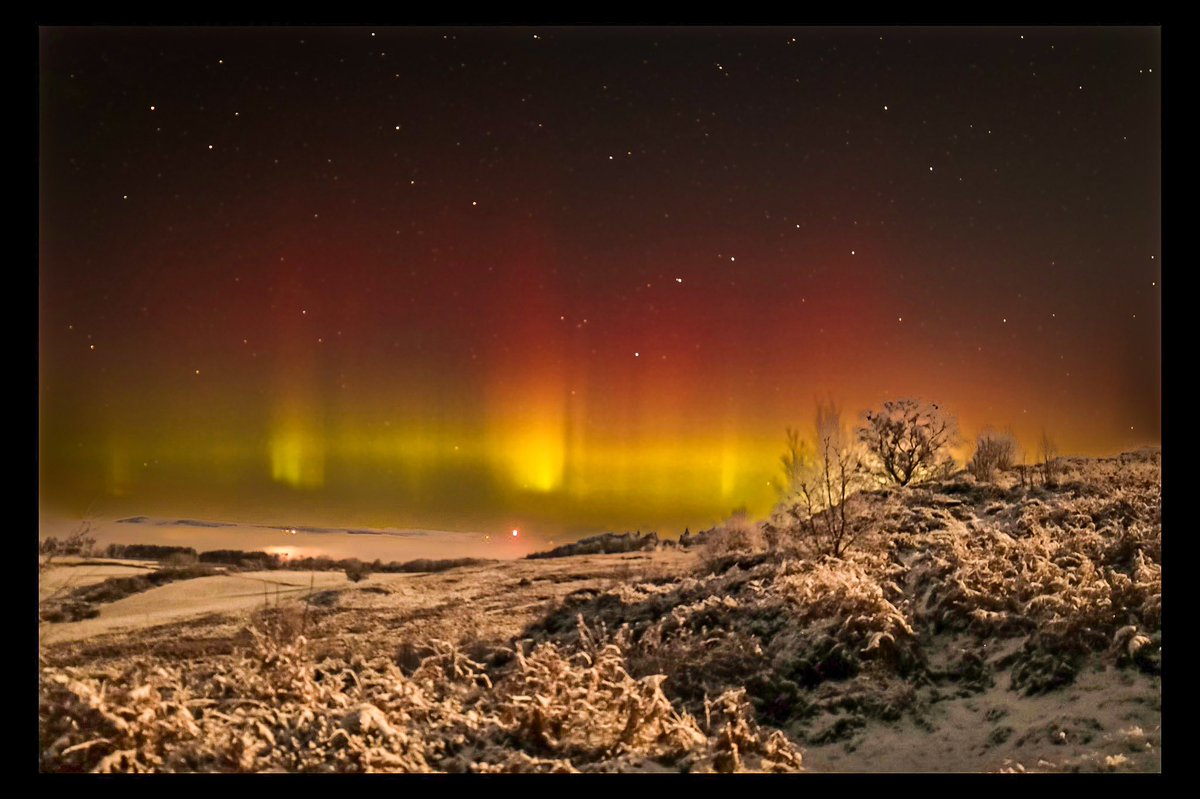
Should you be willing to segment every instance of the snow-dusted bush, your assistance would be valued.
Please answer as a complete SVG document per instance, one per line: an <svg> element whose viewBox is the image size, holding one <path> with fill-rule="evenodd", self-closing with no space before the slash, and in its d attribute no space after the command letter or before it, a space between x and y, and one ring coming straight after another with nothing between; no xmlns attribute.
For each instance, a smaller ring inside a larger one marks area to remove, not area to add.
<svg viewBox="0 0 1200 799"><path fill-rule="evenodd" d="M751 519L746 510L737 510L721 525L703 533L700 548L700 556L705 563L713 563L728 556L736 554L747 554L760 551L765 548L765 542L760 525Z"/></svg>
<svg viewBox="0 0 1200 799"><path fill-rule="evenodd" d="M882 408L868 411L864 414L864 423L858 430L858 438L867 450L870 465L877 476L886 481L903 486L948 474L954 464L949 452L956 440L956 424L954 419L936 404L909 399L884 402Z"/></svg>

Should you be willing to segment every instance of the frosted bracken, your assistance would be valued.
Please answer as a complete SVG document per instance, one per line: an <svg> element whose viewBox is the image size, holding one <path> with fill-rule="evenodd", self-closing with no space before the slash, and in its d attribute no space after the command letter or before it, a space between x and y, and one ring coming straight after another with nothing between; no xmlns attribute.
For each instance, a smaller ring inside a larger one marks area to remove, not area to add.
<svg viewBox="0 0 1200 799"><path fill-rule="evenodd" d="M842 558L813 555L784 535L749 535L740 520L735 545L715 547L688 567L619 575L614 564L653 563L665 554L588 556L620 577L564 592L532 614L518 635L498 640L483 622L403 627L408 657L345 635L350 625L372 617L363 611L293 605L256 612L232 652L190 661L131 648L103 661L82 665L44 650L40 692L41 768L56 771L791 771L815 767L851 767L859 751L867 770L927 734L930 752L958 746L956 770L1158 770L1159 662L1161 655L1161 502L1159 453L1148 451L1105 460L1066 460L1055 485L1028 487L1009 470L982 484L965 472L939 482L859 495L854 520L864 531ZM506 583L507 602L478 612L508 614L542 585L571 580L572 557L489 567L477 576L524 568L522 583ZM316 646L318 636L361 641L361 651ZM939 730L957 730L944 745L935 736ZM383 593L375 612L400 595Z"/></svg>

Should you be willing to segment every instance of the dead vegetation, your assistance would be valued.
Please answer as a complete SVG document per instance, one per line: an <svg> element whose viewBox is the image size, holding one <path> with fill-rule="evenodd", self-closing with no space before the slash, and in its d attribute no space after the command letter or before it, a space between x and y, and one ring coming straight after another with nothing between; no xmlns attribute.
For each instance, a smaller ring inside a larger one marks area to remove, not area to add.
<svg viewBox="0 0 1200 799"><path fill-rule="evenodd" d="M689 708L720 691L743 686L759 717L812 744L847 737L871 720L920 719L940 691L972 693L1003 679L1011 690L1028 696L1069 685L1086 663L1102 663L1157 674L1161 640L1161 525L1158 455L1151 453L1140 459L1060 462L1056 487L1024 490L1012 474L1002 474L996 484L978 485L967 475L920 488L860 494L857 520L873 530L871 543L840 557L798 557L745 550L707 561L704 573L652 585L626 586L567 605L544 621L543 634L569 642L573 637L568 621L576 612L611 629L628 629L635 674L665 674L674 694ZM955 656L939 657L953 639Z"/></svg>
<svg viewBox="0 0 1200 799"><path fill-rule="evenodd" d="M928 729L940 701L1000 692L1013 698L1049 696L1098 668L1156 676L1161 652L1161 501L1159 455L1151 451L1100 461L1056 458L1053 483L1029 487L1014 470L998 470L986 484L965 473L919 486L858 494L852 516L866 533L840 557L769 548L760 538L701 559L697 571L597 582L546 605L544 616L511 640L448 640L416 635L397 652L381 652L347 633L348 616L317 601L261 611L232 654L215 654L191 661L145 655L96 665L43 665L40 695L42 769L50 771L683 771L794 770L801 768L800 746L851 745L875 725L905 723ZM1006 711L989 712L988 753L1005 746L1075 746L1052 759L1008 762L1012 770L1127 769L1160 741L1156 731L1097 729L1089 718L1022 729Z"/></svg>
<svg viewBox="0 0 1200 799"><path fill-rule="evenodd" d="M91 675L76 669L45 668L42 677L42 766L44 770L110 772L179 771L477 771L534 771L553 772L678 769L699 771L792 770L800 768L800 754L782 733L759 730L739 692L725 693L707 704L703 721L674 708L661 689L662 677L633 678L627 670L623 641L595 637L580 620L580 646L568 652L553 642L515 648L512 664L494 684L484 665L445 641L430 640L430 651L409 675L389 658L314 659L307 651L308 641L277 620L261 617L251 629L252 645L229 660L198 667L134 665L119 673Z"/></svg>

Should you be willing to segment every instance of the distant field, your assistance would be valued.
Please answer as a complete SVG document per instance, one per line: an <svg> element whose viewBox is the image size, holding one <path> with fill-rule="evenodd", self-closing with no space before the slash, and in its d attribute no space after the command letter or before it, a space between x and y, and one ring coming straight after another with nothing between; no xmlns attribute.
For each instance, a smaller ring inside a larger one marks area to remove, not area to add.
<svg viewBox="0 0 1200 799"><path fill-rule="evenodd" d="M152 561L116 561L106 560L96 561L72 556L55 558L52 566L40 575L39 584L39 599L44 599L55 593L98 583L112 577L135 576L157 568L159 563Z"/></svg>
<svg viewBox="0 0 1200 799"><path fill-rule="evenodd" d="M54 625L43 629L45 640L52 642L73 640L120 631L126 631L214 613L236 613L262 606L266 601L291 600L308 592L311 578L314 590L348 586L348 580L342 572L290 572L278 571L246 572L174 582L100 606L100 615L94 619ZM98 582L108 577L142 573L144 569L101 566L90 582ZM372 586L391 583L410 575L381 574L370 577ZM88 583L76 581L71 585L78 586Z"/></svg>

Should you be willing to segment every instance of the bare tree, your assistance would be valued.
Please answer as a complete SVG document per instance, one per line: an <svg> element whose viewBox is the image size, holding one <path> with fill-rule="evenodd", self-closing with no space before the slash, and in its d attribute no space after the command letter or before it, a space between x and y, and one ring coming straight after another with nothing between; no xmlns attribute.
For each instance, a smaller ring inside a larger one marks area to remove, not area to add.
<svg viewBox="0 0 1200 799"><path fill-rule="evenodd" d="M1039 456L1041 460L1039 468L1042 474L1043 485L1053 485L1058 471L1058 451L1056 442L1043 430L1039 447Z"/></svg>
<svg viewBox="0 0 1200 799"><path fill-rule="evenodd" d="M861 451L842 423L839 409L833 404L818 404L815 423L815 445L811 452L796 430L788 428L786 449L781 458L784 474L786 496L777 514L779 524L771 526L771 537L778 545L789 539L798 539L819 553L840 557L855 540L856 530L847 512L847 499L862 487Z"/></svg>
<svg viewBox="0 0 1200 799"><path fill-rule="evenodd" d="M1005 470L1012 467L1017 447L1015 438L1010 432L1000 433L987 429L977 436L975 450L966 468L981 482L989 480L997 470Z"/></svg>
<svg viewBox="0 0 1200 799"><path fill-rule="evenodd" d="M39 544L39 574L50 567L56 557L62 555L80 555L87 557L91 555L95 547L96 539L91 533L91 521L82 521L79 527L61 541L52 535Z"/></svg>
<svg viewBox="0 0 1200 799"><path fill-rule="evenodd" d="M786 445L781 460L784 476L782 490L785 496L796 490L802 476L805 459L804 444L801 440L799 431L789 426L785 429Z"/></svg>
<svg viewBox="0 0 1200 799"><path fill-rule="evenodd" d="M91 533L91 521L82 521L79 527L61 541L52 535L39 544L39 582L52 567L56 558L63 555L81 555L88 558L95 547L96 539ZM73 587L76 578L72 577L62 582L48 594L39 597L39 619L44 619L60 605L64 598ZM43 639L39 630L39 642Z"/></svg>
<svg viewBox="0 0 1200 799"><path fill-rule="evenodd" d="M1027 463L1026 451L1023 448L1020 453L1020 460L1016 467L1018 472L1022 488L1025 490L1029 490L1033 487L1034 475Z"/></svg>
<svg viewBox="0 0 1200 799"><path fill-rule="evenodd" d="M957 433L955 421L937 405L910 399L885 402L881 410L866 411L864 425L858 429L858 437L867 450L877 475L888 481L904 486L946 473L954 466L948 449L955 444Z"/></svg>

